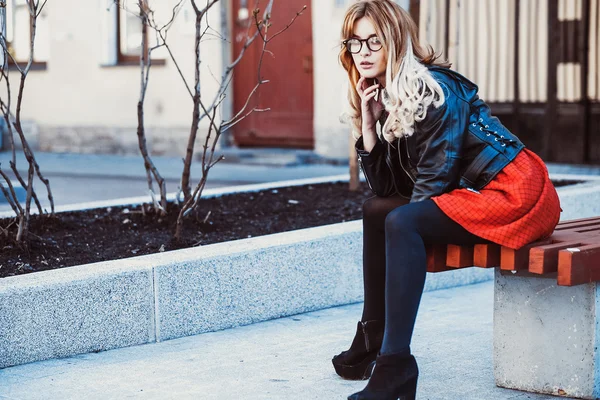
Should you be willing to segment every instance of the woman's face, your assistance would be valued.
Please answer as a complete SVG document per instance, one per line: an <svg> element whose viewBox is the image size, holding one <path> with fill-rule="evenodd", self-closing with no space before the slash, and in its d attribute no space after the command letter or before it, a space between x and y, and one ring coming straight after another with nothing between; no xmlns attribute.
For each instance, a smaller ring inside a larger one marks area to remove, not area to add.
<svg viewBox="0 0 600 400"><path fill-rule="evenodd" d="M362 41L362 47L358 53L352 54L353 60L361 76L372 79L377 79L381 84L385 85L386 62L384 49L380 48L377 52L370 49L366 42ZM371 48L376 48L382 46L378 40L374 25L368 18L363 17L355 22L353 33L353 38L360 39L369 39L369 44Z"/></svg>

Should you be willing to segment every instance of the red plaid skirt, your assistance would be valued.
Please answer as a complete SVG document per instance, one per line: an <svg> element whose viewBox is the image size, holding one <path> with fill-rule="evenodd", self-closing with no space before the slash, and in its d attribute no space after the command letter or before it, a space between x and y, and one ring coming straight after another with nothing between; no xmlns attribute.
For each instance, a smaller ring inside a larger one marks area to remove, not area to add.
<svg viewBox="0 0 600 400"><path fill-rule="evenodd" d="M550 236L559 221L561 209L557 193L549 178L547 168L541 159L531 151L523 149L516 158L499 172L479 193L465 189L459 189L431 198L443 212L470 232L480 237L513 249L517 249L536 240Z"/></svg>

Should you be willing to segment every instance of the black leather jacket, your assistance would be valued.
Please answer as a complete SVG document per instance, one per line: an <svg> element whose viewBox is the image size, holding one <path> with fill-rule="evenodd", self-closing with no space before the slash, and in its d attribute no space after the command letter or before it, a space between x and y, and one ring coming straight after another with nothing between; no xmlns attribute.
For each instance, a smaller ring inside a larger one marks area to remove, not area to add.
<svg viewBox="0 0 600 400"><path fill-rule="evenodd" d="M456 188L464 188L477 191L489 183L504 166L511 162L524 147L520 140L503 126L497 118L491 115L488 105L478 97L476 85L458 73L447 68L430 66L429 70L444 90L445 98L444 104L438 108L430 107L424 120L416 123L413 136L399 139L392 144L379 138L370 153L364 150L362 136L356 143L359 162L371 189L376 195L384 197L398 194L415 202L448 192ZM384 112L380 123L384 122L388 114Z"/></svg>

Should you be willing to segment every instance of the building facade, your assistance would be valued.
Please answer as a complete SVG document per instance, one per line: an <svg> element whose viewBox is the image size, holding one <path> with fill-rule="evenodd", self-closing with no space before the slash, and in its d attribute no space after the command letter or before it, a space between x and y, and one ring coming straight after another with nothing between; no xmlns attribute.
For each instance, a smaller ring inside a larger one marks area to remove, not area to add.
<svg viewBox="0 0 600 400"><path fill-rule="evenodd" d="M421 39L449 58L455 69L479 84L481 96L492 105L493 111L533 149L543 154L546 160L600 163L600 0L397 0L419 22ZM112 0L52 0L39 18L34 65L27 80L22 114L29 139L42 151L137 154L137 104L140 94L141 71L139 63L141 27L134 0L122 0L117 8ZM350 129L338 121L347 101L346 75L338 61L343 13L353 0L273 0L271 35L286 27L305 4L307 8L284 33L269 42L263 58L259 41L250 46L236 70L217 117L226 120L236 115L245 104L259 77L270 81L261 87L248 106L270 111L254 113L226 132L220 144L248 147L280 147L312 149L323 157L344 158L349 155ZM184 155L192 119L192 100L180 74L193 86L194 68L195 13L187 0L179 10L167 38L180 69L174 64L165 48L154 49L145 106L145 121L149 146L153 154ZM209 104L219 89L222 73L243 49L256 0L221 0L208 14L202 26L207 33L200 44L201 66L200 83L202 96ZM24 0L7 0L7 40L17 61L27 60L29 35ZM149 0L158 23L168 21L178 0ZM197 149L208 129L208 121L201 121ZM18 85L18 73L10 72L13 92ZM149 46L156 42L149 34Z"/></svg>

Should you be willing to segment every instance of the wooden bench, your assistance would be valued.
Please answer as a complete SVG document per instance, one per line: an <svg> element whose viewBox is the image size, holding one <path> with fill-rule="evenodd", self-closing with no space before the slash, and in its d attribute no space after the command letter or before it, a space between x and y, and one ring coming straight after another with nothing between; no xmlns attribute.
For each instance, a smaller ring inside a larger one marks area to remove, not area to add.
<svg viewBox="0 0 600 400"><path fill-rule="evenodd" d="M589 218L567 221L558 224L552 236L546 239L532 243L518 250L492 244L488 245L462 246L451 245L445 246L431 246L428 250L428 272L441 272L459 268L472 267L490 268L497 267L506 271L526 271L537 275L557 273L557 284L561 286L571 286L593 282L600 281L600 217Z"/></svg>
<svg viewBox="0 0 600 400"><path fill-rule="evenodd" d="M516 250L496 245L454 246L432 246L428 248L428 272L440 272L469 267L494 268L494 310L493 333L494 371L496 386L541 393L587 399L600 399L600 282L600 217L561 222L550 237Z"/></svg>

